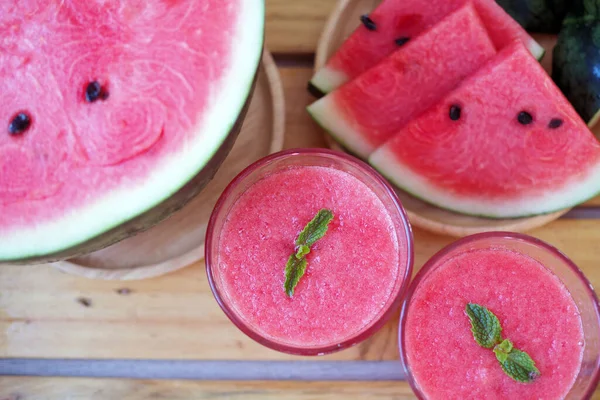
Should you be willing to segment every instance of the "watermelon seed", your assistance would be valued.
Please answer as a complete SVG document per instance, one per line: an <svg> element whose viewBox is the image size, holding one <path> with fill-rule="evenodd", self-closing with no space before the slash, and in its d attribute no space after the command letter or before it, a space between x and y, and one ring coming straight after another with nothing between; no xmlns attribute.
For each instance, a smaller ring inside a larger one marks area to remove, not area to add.
<svg viewBox="0 0 600 400"><path fill-rule="evenodd" d="M549 128L552 129L556 129L562 126L563 122L563 120L557 118L553 118L548 125Z"/></svg>
<svg viewBox="0 0 600 400"><path fill-rule="evenodd" d="M106 100L108 97L108 93L102 87L99 82L93 81L88 84L86 88L86 102L92 103L98 100Z"/></svg>
<svg viewBox="0 0 600 400"><path fill-rule="evenodd" d="M410 37L400 37L395 40L396 45L401 46L402 46L407 43L410 39Z"/></svg>
<svg viewBox="0 0 600 400"><path fill-rule="evenodd" d="M18 135L23 133L29 128L31 124L31 120L30 116L23 112L19 112L19 113L15 115L10 123L9 128L9 134L14 135Z"/></svg>
<svg viewBox="0 0 600 400"><path fill-rule="evenodd" d="M365 14L360 17L360 19L362 23L365 27L367 29L370 31L374 31L378 28L377 27L375 23L369 16Z"/></svg>
<svg viewBox="0 0 600 400"><path fill-rule="evenodd" d="M461 107L458 105L452 105L450 108L449 112L449 116L452 121L456 121L460 119L461 115Z"/></svg>
<svg viewBox="0 0 600 400"><path fill-rule="evenodd" d="M533 122L533 118L531 114L527 112L523 111L519 113L517 117L518 122L523 125L528 125L532 123Z"/></svg>

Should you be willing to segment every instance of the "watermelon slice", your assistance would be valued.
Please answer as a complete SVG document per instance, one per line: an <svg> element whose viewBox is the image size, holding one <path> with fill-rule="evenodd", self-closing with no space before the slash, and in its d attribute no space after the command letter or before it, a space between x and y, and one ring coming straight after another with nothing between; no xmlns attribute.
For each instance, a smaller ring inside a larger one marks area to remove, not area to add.
<svg viewBox="0 0 600 400"><path fill-rule="evenodd" d="M0 141L0 261L24 262L57 260L98 249L149 227L183 206L209 181L233 144L252 87L262 51L264 10L263 0L61 0L25 0L0 4L0 72L0 119L5 125Z"/></svg>
<svg viewBox="0 0 600 400"><path fill-rule="evenodd" d="M495 55L496 51L471 4L467 4L444 19L422 35L418 36L377 65L308 107L308 110L316 121L349 150L361 157L366 158L408 122L433 105L459 84L461 80L475 71Z"/></svg>
<svg viewBox="0 0 600 400"><path fill-rule="evenodd" d="M372 13L362 18L363 24L356 29L324 66L312 77L310 84L323 93L328 93L370 68L398 48L398 46L438 22L444 17L471 1L471 0L384 0ZM521 39L534 55L540 59L545 51L534 39L493 0L473 0L476 8L496 48L500 49L517 39Z"/></svg>
<svg viewBox="0 0 600 400"><path fill-rule="evenodd" d="M593 196L600 191L600 145L588 128L540 65L520 43L504 50L491 62L465 81L439 103L406 126L395 136L371 156L370 163L400 187L420 198L441 207L467 214L503 218L518 217L551 212L573 206Z"/></svg>

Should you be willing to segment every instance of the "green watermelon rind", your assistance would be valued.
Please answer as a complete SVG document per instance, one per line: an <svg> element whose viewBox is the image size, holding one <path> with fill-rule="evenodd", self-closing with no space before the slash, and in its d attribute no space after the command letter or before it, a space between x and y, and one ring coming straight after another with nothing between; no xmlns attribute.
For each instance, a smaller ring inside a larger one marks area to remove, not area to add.
<svg viewBox="0 0 600 400"><path fill-rule="evenodd" d="M572 199L545 209L540 209L542 200L537 198L524 199L520 202L528 207L522 207L521 211L515 211L515 206L507 207L513 211L500 213L491 209L484 211L476 211L477 207L481 208L481 204L490 200L471 201L447 193L443 194L455 199L454 201L440 200L437 194L427 195L411 186L408 182L412 181L416 182L421 181L426 186L432 186L397 160L395 156L383 146L369 157L369 164L382 174L385 178L398 188L416 198L436 207L460 214L491 219L517 219L549 214L569 209L590 199L600 194L600 185L595 182L600 182L600 162L591 170L587 178L579 182L569 184L569 186L560 188L554 192L556 198L558 194L568 194ZM583 188L586 193L576 196L572 194L581 192L576 188ZM507 203L508 199L502 199L500 203ZM462 204L454 207L453 203Z"/></svg>
<svg viewBox="0 0 600 400"><path fill-rule="evenodd" d="M335 70L327 66L324 66L316 72L310 81L310 84L324 94L326 94L331 92L345 83L349 81L349 79L344 73Z"/></svg>
<svg viewBox="0 0 600 400"><path fill-rule="evenodd" d="M568 2L565 0L542 0L533 2L522 0L495 0L499 5L525 29L529 32L552 34L557 34L561 28L563 20L567 14L568 8Z"/></svg>
<svg viewBox="0 0 600 400"><path fill-rule="evenodd" d="M336 104L330 94L315 102L307 107L308 112L316 123L329 133L332 138L353 154L361 158L366 159L376 148L365 141L362 135L351 126L341 112L337 110Z"/></svg>
<svg viewBox="0 0 600 400"><path fill-rule="evenodd" d="M56 221L17 231L0 234L0 264L17 264L51 262L86 254L100 249L141 232L159 223L193 199L212 178L233 146L249 103L260 63L264 41L265 0L254 0L245 4L249 7L240 14L244 20L239 22L241 40L235 42L233 51L235 62L230 78L237 78L222 89L218 108L214 109L214 113L202 127L204 135L188 147L200 152L187 151L187 163L194 165L188 171L167 182L161 180L158 173L152 179L170 187L159 191L149 186L149 181L137 192L137 196L127 207L118 203L109 195L74 215L65 216L65 220ZM107 221L106 214L94 214L93 207L110 210L114 217ZM176 154L165 162L175 171L175 164L180 162ZM158 193L153 198L146 198L147 192ZM140 188L127 188L132 193Z"/></svg>
<svg viewBox="0 0 600 400"><path fill-rule="evenodd" d="M600 80L597 76L597 70L600 66L600 21L588 22L579 22L565 25L558 36L558 40L553 52L553 59L552 78L582 118L591 127L595 126L600 116Z"/></svg>

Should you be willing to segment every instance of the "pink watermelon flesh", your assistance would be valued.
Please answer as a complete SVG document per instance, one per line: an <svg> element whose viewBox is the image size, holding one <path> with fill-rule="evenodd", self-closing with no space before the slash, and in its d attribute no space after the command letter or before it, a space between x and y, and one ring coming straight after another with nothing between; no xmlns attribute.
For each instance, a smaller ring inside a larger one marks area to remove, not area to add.
<svg viewBox="0 0 600 400"><path fill-rule="evenodd" d="M370 30L364 25L359 26L330 59L324 67L318 70L310 83L324 93L328 93L348 81L353 79L376 64L399 47L395 40L403 38L412 38L438 22L447 15L468 3L473 3L488 31L490 37L497 49L501 49L517 39L522 40L536 58L542 58L544 51L534 39L493 0L384 0L369 16L375 25L376 30Z"/></svg>
<svg viewBox="0 0 600 400"><path fill-rule="evenodd" d="M261 49L262 25L260 21L261 0L202 0L40 1L9 2L0 5L0 73L0 119L6 126L0 135L0 259L46 253L91 237L153 206L175 192L194 176L212 156L235 121L250 89ZM237 90L239 97L226 105L218 93L231 91L228 84L236 69L242 70L234 61L235 40L241 43L242 24L247 24L255 45L240 75ZM8 126L19 112L30 117L30 127L18 134L9 134ZM102 94L92 102L86 100L86 91L93 81L100 85ZM211 114L218 112L228 106L233 113L221 112L225 120L216 128ZM247 10L256 10L257 22L248 22L244 17ZM179 162L177 169L156 171Z"/></svg>
<svg viewBox="0 0 600 400"><path fill-rule="evenodd" d="M400 187L429 202L461 213L498 217L516 217L550 212L572 206L593 196L600 191L600 146L596 139L540 65L520 43L501 51L495 59L464 82L440 102L405 127L371 156L370 163ZM459 107L461 111L458 119L455 107ZM450 116L454 107L454 121Z"/></svg>
<svg viewBox="0 0 600 400"><path fill-rule="evenodd" d="M496 51L472 6L468 4L444 19L422 35L418 36L368 71L311 105L308 110L316 120L350 151L364 158L368 156L407 123L438 101L448 92L458 85L462 79L474 72L495 55Z"/></svg>

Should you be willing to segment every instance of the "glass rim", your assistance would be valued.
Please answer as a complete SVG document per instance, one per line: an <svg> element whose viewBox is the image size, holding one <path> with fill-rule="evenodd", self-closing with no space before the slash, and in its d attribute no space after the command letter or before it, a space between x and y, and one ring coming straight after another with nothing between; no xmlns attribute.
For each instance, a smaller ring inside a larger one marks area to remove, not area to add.
<svg viewBox="0 0 600 400"><path fill-rule="evenodd" d="M362 161L347 154L327 149L315 148L300 148L281 151L265 157L249 165L232 180L220 196L211 214L208 225L205 243L205 265L208 281L212 292L218 304L233 324L247 336L270 349L294 355L309 356L325 355L351 347L365 340L382 327L399 307L409 287L414 261L414 249L412 229L407 215L392 185L369 165ZM350 336L339 343L325 346L305 347L286 344L267 338L248 326L224 300L218 288L213 275L213 253L212 249L215 238L215 226L227 199L236 187L253 173L277 160L293 157L303 156L321 156L335 159L343 163L352 165L371 178L384 189L385 195L389 196L402 224L407 247L406 269L403 275L397 278L403 280L396 293L392 293L388 301L387 309L381 313L378 317L364 327L356 334Z"/></svg>
<svg viewBox="0 0 600 400"><path fill-rule="evenodd" d="M585 290L594 310L596 323L600 327L600 301L590 281L576 264L563 252L549 243L529 235L514 232L492 231L466 236L444 247L427 260L412 281L401 306L398 333L400 360L408 382L416 396L421 400L425 399L417 385L409 366L404 345L405 333L404 327L410 302L415 291L430 270L444 257L469 243L487 239L497 239L514 240L531 244L552 254L561 260L584 284ZM590 383L582 399L590 399L600 381L600 355L598 355Z"/></svg>

